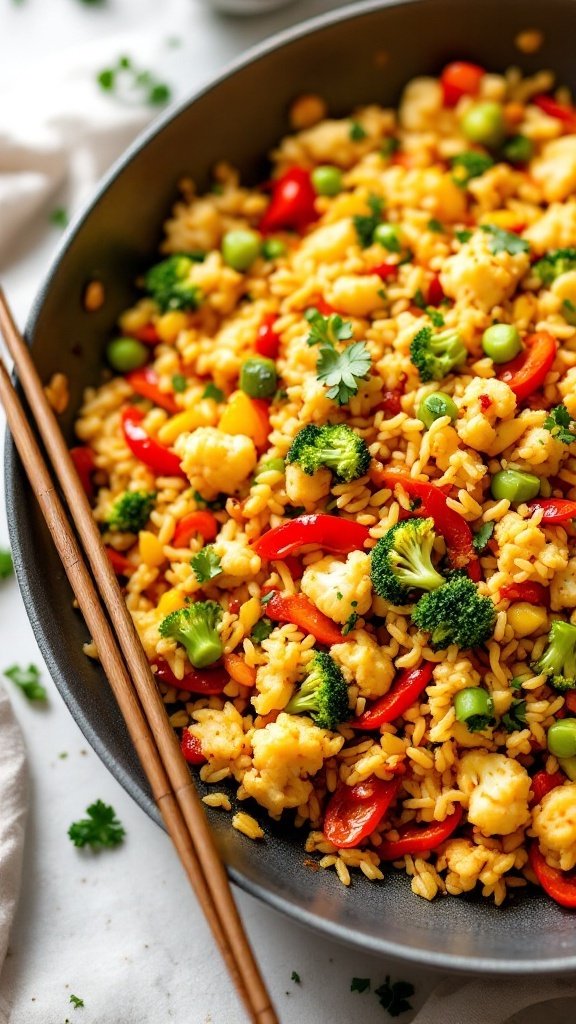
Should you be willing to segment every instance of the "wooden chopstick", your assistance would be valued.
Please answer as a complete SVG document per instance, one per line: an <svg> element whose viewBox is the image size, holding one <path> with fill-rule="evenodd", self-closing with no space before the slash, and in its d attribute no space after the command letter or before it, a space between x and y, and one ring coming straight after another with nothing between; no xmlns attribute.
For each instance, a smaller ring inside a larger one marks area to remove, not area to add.
<svg viewBox="0 0 576 1024"><path fill-rule="evenodd" d="M246 935L231 892L226 872L217 851L201 804L169 720L144 651L115 576L101 542L100 535L56 419L47 399L28 348L17 327L0 287L0 327L54 471L58 479L129 672L117 651L121 672L115 661L107 671L101 651L115 649L114 635L101 631L101 621L93 609L100 604L75 540L17 396L4 367L0 375L0 397L6 410L9 426L72 585L82 577L81 608L97 646L126 723L162 813L168 807L169 830L189 876L229 966L238 989L255 1024L278 1024L278 1020ZM174 796L187 832L187 843L174 812ZM194 850L196 864L190 859L190 847ZM158 759L151 757L151 749L157 752ZM88 582L91 592L83 587Z"/></svg>

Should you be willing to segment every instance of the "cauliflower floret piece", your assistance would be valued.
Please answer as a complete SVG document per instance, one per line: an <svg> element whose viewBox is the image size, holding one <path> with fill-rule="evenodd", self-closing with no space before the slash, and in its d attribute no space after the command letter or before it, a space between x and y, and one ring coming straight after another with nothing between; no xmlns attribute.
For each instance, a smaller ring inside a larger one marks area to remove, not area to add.
<svg viewBox="0 0 576 1024"><path fill-rule="evenodd" d="M498 569L509 576L516 582L521 582L531 578L541 582L552 579L555 573L566 568L568 561L568 547L556 535L553 540L548 540L545 531L529 519L525 520L517 512L509 511L496 525L494 537L498 546Z"/></svg>
<svg viewBox="0 0 576 1024"><path fill-rule="evenodd" d="M558 383L558 388L564 403L572 416L576 416L576 367L571 367L567 372L562 380Z"/></svg>
<svg viewBox="0 0 576 1024"><path fill-rule="evenodd" d="M261 567L261 559L249 545L246 535L241 535L232 540L228 539L216 540L212 546L214 550L221 560L221 570L223 575L235 578L240 577L244 578L254 576L258 573ZM217 585L221 585L221 577L216 577L214 581ZM236 579L233 584L238 585Z"/></svg>
<svg viewBox="0 0 576 1024"><path fill-rule="evenodd" d="M306 568L301 581L301 589L321 611L339 623L345 623L354 612L358 615L364 615L370 607L372 596L372 586L370 576L370 556L360 551L352 551L344 562L330 556L324 558Z"/></svg>
<svg viewBox="0 0 576 1024"><path fill-rule="evenodd" d="M527 823L530 815L528 804L531 780L524 767L514 760L501 754L496 754L479 749L468 752L460 759L457 776L458 786L469 798L468 811L468 820L478 827L484 835L509 835Z"/></svg>
<svg viewBox="0 0 576 1024"><path fill-rule="evenodd" d="M357 683L361 697L372 698L381 696L389 690L395 673L395 669L390 655L384 652L372 636L364 630L359 629L353 633L353 638L332 647L330 653L342 670L347 683Z"/></svg>
<svg viewBox="0 0 576 1024"><path fill-rule="evenodd" d="M438 114L443 110L443 99L442 86L438 80L431 77L422 76L413 79L407 84L402 95L399 108L399 117L400 123L404 129L415 132L430 131L436 131Z"/></svg>
<svg viewBox="0 0 576 1024"><path fill-rule="evenodd" d="M375 274L366 274L362 275L339 275L326 292L327 301L344 314L357 317L364 317L383 306L381 278Z"/></svg>
<svg viewBox="0 0 576 1024"><path fill-rule="evenodd" d="M576 203L572 201L565 204L557 203L550 205L538 219L526 229L523 236L530 242L535 254L540 255L551 249L570 247L576 245Z"/></svg>
<svg viewBox="0 0 576 1024"><path fill-rule="evenodd" d="M566 135L547 143L543 148L539 157L531 162L530 169L531 174L535 181L541 186L544 197L548 203L565 200L576 190L576 135Z"/></svg>
<svg viewBox="0 0 576 1024"><path fill-rule="evenodd" d="M538 839L542 853L550 864L565 871L571 870L576 864L576 782L553 788L533 811L533 830Z"/></svg>
<svg viewBox="0 0 576 1024"><path fill-rule="evenodd" d="M499 421L507 420L513 417L516 407L516 398L513 391L506 383L495 378L485 379L475 377L466 387L459 401L460 416L456 423L456 429L463 442L478 451L489 451L497 436L496 431Z"/></svg>
<svg viewBox="0 0 576 1024"><path fill-rule="evenodd" d="M570 453L568 447L554 437L549 430L540 425L532 427L521 436L516 447L511 453L510 460L521 469L536 473L542 477L553 476L557 474L564 459L568 457ZM540 413L542 423L545 417L545 413Z"/></svg>
<svg viewBox="0 0 576 1024"><path fill-rule="evenodd" d="M551 607L553 611L559 611L565 608L572 610L576 607L576 557L573 557L568 560L566 567L556 572L552 579L550 586L551 602Z"/></svg>
<svg viewBox="0 0 576 1024"><path fill-rule="evenodd" d="M330 493L332 475L329 469L320 469L312 475L306 474L297 464L293 463L286 466L285 486L287 495L291 503L297 506L303 506L306 511L313 509L316 503Z"/></svg>
<svg viewBox="0 0 576 1024"><path fill-rule="evenodd" d="M243 763L243 759L250 754L250 737L245 732L245 724L242 717L232 703L226 702L223 709L204 708L192 713L196 723L189 726L188 731L200 741L202 752L209 762L218 768L229 767L237 779L250 762Z"/></svg>
<svg viewBox="0 0 576 1024"><path fill-rule="evenodd" d="M253 766L243 777L241 794L253 797L274 816L279 816L285 808L294 808L306 803L312 791L312 784L308 779L319 771L326 759L335 755L344 743L344 737L332 735L316 726L311 719L304 716L293 716L282 712L275 721L253 734Z"/></svg>
<svg viewBox="0 0 576 1024"><path fill-rule="evenodd" d="M287 641L285 635L275 629L262 643L262 648L268 656L267 663L258 668L256 676L256 695L252 697L252 703L258 715L265 715L274 710L282 709L289 701L293 691L294 685L301 673L300 656L300 644L294 641Z"/></svg>
<svg viewBox="0 0 576 1024"><path fill-rule="evenodd" d="M483 869L490 855L490 851L484 847L475 845L471 840L463 838L449 840L446 844L444 854L448 871L446 882L448 891L454 893L469 892L474 888Z"/></svg>
<svg viewBox="0 0 576 1024"><path fill-rule="evenodd" d="M182 467L188 477L193 488L198 490L204 498L211 499L221 492L230 495L239 489L253 470L257 461L257 453L253 441L244 434L231 435L212 427L201 427L190 433L183 433L177 440L174 447L182 462Z"/></svg>
<svg viewBox="0 0 576 1024"><path fill-rule="evenodd" d="M344 259L349 248L358 244L358 238L351 218L344 218L329 224L324 225L306 236L294 256L294 265L298 266L311 258L318 263L332 262Z"/></svg>
<svg viewBox="0 0 576 1024"><path fill-rule="evenodd" d="M523 252L512 255L505 251L492 253L489 246L491 235L487 232L478 229L466 244L462 245L460 251L445 261L441 277L441 284L446 294L462 305L473 304L488 313L493 307L501 304L512 295L519 281L529 269L529 255Z"/></svg>

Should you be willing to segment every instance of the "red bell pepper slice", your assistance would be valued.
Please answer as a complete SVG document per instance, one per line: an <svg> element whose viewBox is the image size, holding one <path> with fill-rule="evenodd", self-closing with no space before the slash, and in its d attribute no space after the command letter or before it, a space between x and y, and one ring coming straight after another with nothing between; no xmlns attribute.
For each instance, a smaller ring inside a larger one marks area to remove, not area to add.
<svg viewBox="0 0 576 1024"><path fill-rule="evenodd" d="M476 96L479 91L481 81L486 72L481 66L468 62L459 61L448 64L444 69L440 77L440 83L442 87L444 106L453 108L463 96Z"/></svg>
<svg viewBox="0 0 576 1024"><path fill-rule="evenodd" d="M385 781L372 777L353 786L341 784L329 800L325 814L323 832L328 841L338 848L348 848L355 847L373 832L397 795L401 784L399 779Z"/></svg>
<svg viewBox="0 0 576 1024"><path fill-rule="evenodd" d="M397 415L401 410L401 398L403 397L404 393L403 389L399 388L389 389L383 392L383 397L376 407L376 411L383 411L389 413L391 417Z"/></svg>
<svg viewBox="0 0 576 1024"><path fill-rule="evenodd" d="M551 498L547 499L539 498L528 503L528 507L534 512L538 512L542 511L543 515L541 520L544 525L562 523L576 518L576 501L565 499Z"/></svg>
<svg viewBox="0 0 576 1024"><path fill-rule="evenodd" d="M576 691L572 690L565 693L565 706L572 714L576 715Z"/></svg>
<svg viewBox="0 0 576 1024"><path fill-rule="evenodd" d="M538 846L535 842L530 848L529 853L530 864L542 888L555 902L564 907L571 909L576 909L576 872L566 873L555 868L547 863Z"/></svg>
<svg viewBox="0 0 576 1024"><path fill-rule="evenodd" d="M499 379L508 384L520 402L525 400L541 387L556 357L557 343L554 337L546 331L539 331L528 336L525 340L525 348L517 357L502 366L498 375Z"/></svg>
<svg viewBox="0 0 576 1024"><path fill-rule="evenodd" d="M213 513L207 510L198 510L189 513L183 517L177 525L171 542L173 547L187 547L192 537L199 533L205 542L214 540L218 532L220 526Z"/></svg>
<svg viewBox="0 0 576 1024"><path fill-rule="evenodd" d="M368 528L356 522L343 520L327 514L304 514L267 532L255 542L254 549L260 557L270 560L283 558L307 544L317 544L325 550L336 553L346 554L354 550L361 549L369 538Z"/></svg>
<svg viewBox="0 0 576 1024"><path fill-rule="evenodd" d="M425 662L418 667L402 670L394 682L390 691L375 701L358 717L350 723L354 729L371 730L377 729L383 724L392 722L412 706L430 683L433 671L433 663Z"/></svg>
<svg viewBox="0 0 576 1024"><path fill-rule="evenodd" d="M70 449L69 453L81 482L83 489L90 501L94 496L94 487L92 479L92 474L95 469L94 452L89 446L77 446Z"/></svg>
<svg viewBox="0 0 576 1024"><path fill-rule="evenodd" d="M156 475L185 477L178 456L150 436L141 425L145 415L138 409L130 405L122 411L122 423L124 438L127 445L136 458L152 469Z"/></svg>
<svg viewBox="0 0 576 1024"><path fill-rule="evenodd" d="M182 731L180 747L183 755L187 763L198 765L205 763L207 759L203 754L200 741L197 737L190 734L187 728Z"/></svg>
<svg viewBox="0 0 576 1024"><path fill-rule="evenodd" d="M542 94L532 97L531 102L549 116L559 120L563 123L568 131L572 132L576 132L576 111L573 107L559 103L552 97Z"/></svg>
<svg viewBox="0 0 576 1024"><path fill-rule="evenodd" d="M115 549L109 546L105 546L105 550L109 560L116 575L125 576L129 576L135 570L135 566L122 554Z"/></svg>
<svg viewBox="0 0 576 1024"><path fill-rule="evenodd" d="M130 335L145 344L152 346L154 346L160 342L160 338L155 327L152 323L148 323L137 329L130 332Z"/></svg>
<svg viewBox="0 0 576 1024"><path fill-rule="evenodd" d="M500 597L512 601L520 601L547 607L550 600L549 588L548 588L537 582L526 581L526 582L507 584L500 588Z"/></svg>
<svg viewBox="0 0 576 1024"><path fill-rule="evenodd" d="M477 582L481 577L479 560L473 546L473 534L468 524L461 515L449 507L446 497L440 488L431 483L415 479L404 473L395 471L389 471L377 465L371 471L371 479L380 486L386 486L393 489L397 484L401 485L409 496L420 499L421 503L416 514L433 517L436 528L446 541L449 557L453 567L466 569L471 579Z"/></svg>
<svg viewBox="0 0 576 1024"><path fill-rule="evenodd" d="M566 780L565 774L560 771L550 774L544 770L539 770L533 775L531 787L533 795L530 804L533 806L540 803L545 796L554 789L564 784Z"/></svg>
<svg viewBox="0 0 576 1024"><path fill-rule="evenodd" d="M329 618L316 608L304 594L282 595L275 591L272 597L265 605L265 614L274 621L294 623L308 634L314 635L320 643L328 646L343 643L344 639L337 625Z"/></svg>
<svg viewBox="0 0 576 1024"><path fill-rule="evenodd" d="M388 280L396 276L399 270L400 264L384 262L372 268L368 272L368 273L377 275L384 281Z"/></svg>
<svg viewBox="0 0 576 1024"><path fill-rule="evenodd" d="M168 685L187 692L204 695L214 695L222 693L230 678L228 673L223 666L216 666L200 670L194 669L181 679L177 679L167 662L163 658L159 658L154 661L156 668L155 677Z"/></svg>
<svg viewBox="0 0 576 1024"><path fill-rule="evenodd" d="M300 231L319 217L316 207L316 193L312 184L310 172L300 167L293 167L271 182L271 198L270 203L259 224L259 229L263 234L284 229Z"/></svg>
<svg viewBox="0 0 576 1024"><path fill-rule="evenodd" d="M377 849L378 856L383 860L392 861L400 859L404 856L429 852L435 849L448 838L460 824L463 814L461 806L457 805L453 813L447 816L443 822L434 822L417 825L409 824L402 826L398 829L399 838L395 840L384 840Z"/></svg>
<svg viewBox="0 0 576 1024"><path fill-rule="evenodd" d="M164 409L172 415L181 411L175 401L174 397L170 394L160 390L158 376L154 370L150 367L143 367L126 374L125 378L135 392L143 397L150 399L154 404Z"/></svg>
<svg viewBox="0 0 576 1024"><path fill-rule="evenodd" d="M427 290L427 304L436 307L440 305L445 298L445 294L441 284L439 275L435 274L430 283Z"/></svg>
<svg viewBox="0 0 576 1024"><path fill-rule="evenodd" d="M263 319L257 331L255 345L255 349L257 353L267 358L276 359L279 351L280 339L279 334L272 328L278 318L276 314L272 313L266 315Z"/></svg>

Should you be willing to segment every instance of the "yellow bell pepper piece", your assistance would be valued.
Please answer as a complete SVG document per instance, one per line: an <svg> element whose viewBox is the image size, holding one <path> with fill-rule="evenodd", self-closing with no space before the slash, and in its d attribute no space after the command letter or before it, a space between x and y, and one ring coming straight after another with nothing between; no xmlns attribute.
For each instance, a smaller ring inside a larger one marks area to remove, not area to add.
<svg viewBox="0 0 576 1024"><path fill-rule="evenodd" d="M264 448L267 442L269 430L268 415L247 395L242 391L237 391L231 395L218 424L219 429L225 433L232 434L244 434L252 439L257 448Z"/></svg>
<svg viewBox="0 0 576 1024"><path fill-rule="evenodd" d="M193 407L176 414L164 423L158 432L158 439L163 445L171 446L180 434L191 431L203 426L213 426L217 418L217 407L214 399L203 399Z"/></svg>
<svg viewBox="0 0 576 1024"><path fill-rule="evenodd" d="M481 219L481 223L486 224L492 224L504 230L510 230L517 226L521 218L518 213L508 209L500 209L484 214Z"/></svg>
<svg viewBox="0 0 576 1024"><path fill-rule="evenodd" d="M186 606L186 598L182 591L175 588L171 588L162 595L158 603L158 610L164 617L173 612L180 610Z"/></svg>
<svg viewBox="0 0 576 1024"><path fill-rule="evenodd" d="M537 630L547 627L548 617L546 609L542 607L533 605L526 602L516 602L508 609L507 616L507 620L517 637L525 637L531 635Z"/></svg>
<svg viewBox="0 0 576 1024"><path fill-rule="evenodd" d="M141 561L148 566L152 568L157 568L165 562L165 558L162 545L155 534L149 531L143 530L139 532L139 552Z"/></svg>
<svg viewBox="0 0 576 1024"><path fill-rule="evenodd" d="M177 310L173 310L166 313L159 317L156 323L156 330L160 340L167 344L172 344L177 340L178 336L188 325L188 317L186 313Z"/></svg>

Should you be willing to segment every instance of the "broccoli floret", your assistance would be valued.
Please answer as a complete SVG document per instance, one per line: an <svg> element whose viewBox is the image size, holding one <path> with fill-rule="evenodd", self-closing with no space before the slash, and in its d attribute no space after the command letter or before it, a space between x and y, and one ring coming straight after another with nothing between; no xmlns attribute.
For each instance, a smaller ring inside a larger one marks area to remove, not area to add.
<svg viewBox="0 0 576 1024"><path fill-rule="evenodd" d="M150 516L156 497L156 492L134 491L127 491L118 498L113 505L107 520L107 524L110 530L136 533L143 529Z"/></svg>
<svg viewBox="0 0 576 1024"><path fill-rule="evenodd" d="M467 351L457 331L452 329L434 334L431 327L427 326L422 328L413 338L410 348L410 359L418 371L422 382L443 379L453 368L462 366L467 357Z"/></svg>
<svg viewBox="0 0 576 1024"><path fill-rule="evenodd" d="M565 273L576 269L576 248L570 247L550 251L533 265L532 271L538 277L543 284L548 286L552 284L556 278Z"/></svg>
<svg viewBox="0 0 576 1024"><path fill-rule="evenodd" d="M410 599L410 593L415 588L429 591L439 587L445 582L444 577L437 572L432 563L431 556L435 535L433 518L413 518L396 524L378 541L372 553L371 566L371 576L373 587L376 593L393 604L400 605L406 604Z"/></svg>
<svg viewBox="0 0 576 1024"><path fill-rule="evenodd" d="M340 669L328 654L321 652L315 652L309 664L305 681L286 707L285 711L292 714L307 713L321 728L333 729L349 716L348 697L348 688Z"/></svg>
<svg viewBox="0 0 576 1024"><path fill-rule="evenodd" d="M186 650L190 663L197 668L203 668L217 661L223 653L223 645L217 630L222 614L221 606L215 601L195 602L183 609L172 612L159 625L160 637L173 639L180 643Z"/></svg>
<svg viewBox="0 0 576 1024"><path fill-rule="evenodd" d="M288 463L298 463L306 474L312 475L321 468L329 468L341 482L349 482L362 476L367 470L370 463L370 453L364 440L349 427L343 424L329 425L320 427L310 424L301 429L295 437L286 457Z"/></svg>
<svg viewBox="0 0 576 1024"><path fill-rule="evenodd" d="M495 608L490 598L481 596L478 592L477 588L467 575L461 572L455 572L443 586L421 597L412 612L412 620L418 629L430 633L432 647L437 650L444 649L453 644L466 649L481 646L492 635L495 619Z"/></svg>
<svg viewBox="0 0 576 1024"><path fill-rule="evenodd" d="M548 639L548 646L539 660L531 666L536 673L546 675L550 684L559 691L571 690L576 688L576 625L560 620L555 620L552 624Z"/></svg>
<svg viewBox="0 0 576 1024"><path fill-rule="evenodd" d="M145 287L157 304L162 312L166 312L170 310L196 310L201 302L201 290L189 280L190 271L195 261L191 256L184 254L175 254L152 267L145 276Z"/></svg>

